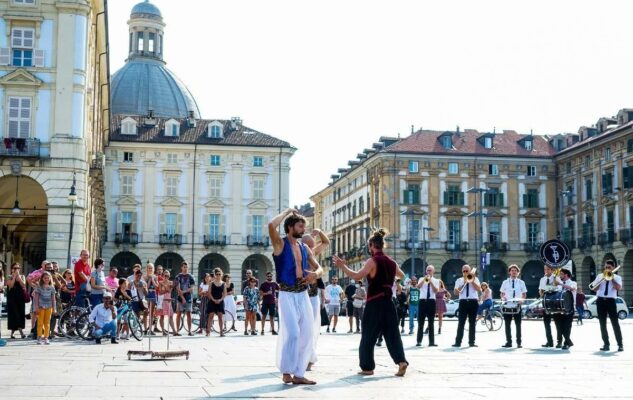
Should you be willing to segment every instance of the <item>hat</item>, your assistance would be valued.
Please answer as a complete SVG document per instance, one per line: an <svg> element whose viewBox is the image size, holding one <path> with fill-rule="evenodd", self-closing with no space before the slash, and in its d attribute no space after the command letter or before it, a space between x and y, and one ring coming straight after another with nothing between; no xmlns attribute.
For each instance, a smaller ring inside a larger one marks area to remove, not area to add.
<svg viewBox="0 0 633 400"><path fill-rule="evenodd" d="M110 292L105 292L103 295L104 300L106 298L110 298L111 300L113 296L112 295Z"/></svg>

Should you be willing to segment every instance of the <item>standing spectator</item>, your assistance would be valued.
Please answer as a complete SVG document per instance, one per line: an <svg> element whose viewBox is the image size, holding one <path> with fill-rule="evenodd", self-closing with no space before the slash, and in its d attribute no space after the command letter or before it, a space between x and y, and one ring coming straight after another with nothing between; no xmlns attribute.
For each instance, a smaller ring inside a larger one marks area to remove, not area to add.
<svg viewBox="0 0 633 400"><path fill-rule="evenodd" d="M144 302L147 291L147 284L142 278L143 272L139 269L135 271L134 280L129 284L132 300L132 309L142 321L144 327L146 322L147 311Z"/></svg>
<svg viewBox="0 0 633 400"><path fill-rule="evenodd" d="M144 279L147 284L147 294L146 298L148 305L148 313L149 317L146 326L144 327L149 335L154 335L157 330L155 328L155 315L157 299L158 295L157 293L158 285L158 281L156 276L154 273L154 264L149 262L146 266L146 274Z"/></svg>
<svg viewBox="0 0 633 400"><path fill-rule="evenodd" d="M441 334L442 324L444 315L447 311L446 300L452 298L444 283L442 280L439 280L440 286L439 284L439 289L436 293L436 313L438 317L438 330L437 335Z"/></svg>
<svg viewBox="0 0 633 400"><path fill-rule="evenodd" d="M50 322L53 312L55 309L55 289L52 283L52 276L47 270L41 275L38 286L34 289L34 310L38 316L37 323L37 334L38 340L37 344L49 344Z"/></svg>
<svg viewBox="0 0 633 400"><path fill-rule="evenodd" d="M250 285L250 279L252 278L256 279L256 287L259 287L259 282L257 278L254 278L252 270L249 269L245 271L245 275L246 279L242 282L242 284L241 288L242 292ZM247 302L244 301L243 304L246 313L249 311ZM247 332L247 327L245 327L245 334L249 334Z"/></svg>
<svg viewBox="0 0 633 400"><path fill-rule="evenodd" d="M5 285L4 272L4 264L0 262L0 319L2 314L2 309L4 302Z"/></svg>
<svg viewBox="0 0 633 400"><path fill-rule="evenodd" d="M257 281L255 278L251 278L248 281L248 286L244 289L243 294L244 304L246 312L246 316L245 329L244 335L249 335L248 330L249 322L251 327L250 334L253 335L257 335L256 326L256 316L259 306L259 296L260 298L259 290L257 287Z"/></svg>
<svg viewBox="0 0 633 400"><path fill-rule="evenodd" d="M361 333L361 329L360 329L363 317L363 315L366 299L366 293L362 281L358 281L356 285L356 290L353 299L353 315L356 321L357 328L356 333L359 334Z"/></svg>
<svg viewBox="0 0 633 400"><path fill-rule="evenodd" d="M119 344L116 338L117 332L117 323L116 319L117 315L117 308L113 305L112 294L106 291L103 295L101 303L94 307L89 317L89 321L94 324L95 328L94 335L96 344L101 344L101 337L107 334L110 335L112 344Z"/></svg>
<svg viewBox="0 0 633 400"><path fill-rule="evenodd" d="M269 316L272 335L277 335L274 323L274 319L276 312L277 296L280 289L278 284L273 279L272 272L266 272L266 281L260 285L259 291L262 297L261 318L261 335L264 335L264 331L266 318L267 314Z"/></svg>
<svg viewBox="0 0 633 400"><path fill-rule="evenodd" d="M111 293L114 293L119 287L119 280L117 276L118 274L118 269L115 267L111 267L108 275L105 279L105 282L107 287Z"/></svg>
<svg viewBox="0 0 633 400"><path fill-rule="evenodd" d="M132 275L128 276L127 279L130 284L134 281L135 277L137 271L141 271L142 270L142 266L139 264L135 264L132 268Z"/></svg>
<svg viewBox="0 0 633 400"><path fill-rule="evenodd" d="M414 322L418 317L419 308L420 290L417 286L417 277L413 276L410 281L410 286L408 290L408 304L409 326L409 335L412 335L414 331Z"/></svg>
<svg viewBox="0 0 633 400"><path fill-rule="evenodd" d="M173 283L170 279L170 273L167 269L163 273L163 280L160 285L162 286L162 291L164 295L162 307L161 319L160 320L161 329L163 329L163 335L167 334L164 328L164 317L167 317L168 321L168 329L171 328L175 335L179 335L176 330L174 325L173 314L173 310L171 294L173 289Z"/></svg>
<svg viewBox="0 0 633 400"><path fill-rule="evenodd" d="M199 285L198 290L198 299L200 300L199 311L200 315L199 316L200 324L199 322L200 332L206 332L208 336L210 330L210 326L208 326L208 312L209 292L211 281L211 276L209 273L205 273Z"/></svg>
<svg viewBox="0 0 633 400"><path fill-rule="evenodd" d="M30 287L31 299L32 297L32 291L36 289L39 284L39 281L43 273L48 269L50 269L51 264L49 260L44 260L41 264L41 268L36 270L32 272L28 275L26 280L27 284L27 290L28 292ZM35 311L35 304L31 302L30 312L31 328L30 338L37 339L37 331L36 327L37 319L37 314Z"/></svg>
<svg viewBox="0 0 633 400"><path fill-rule="evenodd" d="M120 310L125 302L132 302L132 294L128 287L129 284L126 278L120 278L118 281L118 287L114 295L114 302L115 306ZM120 319L117 325L117 332L121 333L120 338L124 340L127 340L129 336L129 327L126 320L125 320L119 316Z"/></svg>
<svg viewBox="0 0 633 400"><path fill-rule="evenodd" d="M179 327L183 312L187 318L187 328L189 336L193 336L193 332L191 330L191 317L193 297L192 294L195 287L195 281L192 275L188 274L188 265L184 260L181 264L181 272L176 276L175 281L176 289L178 298L177 305L176 326Z"/></svg>
<svg viewBox="0 0 633 400"><path fill-rule="evenodd" d="M56 329L57 321L59 317L63 311L63 307L61 299L61 291L64 281L62 276L59 272L59 267L57 261L52 261L51 264L50 271L52 278L52 284L55 289L55 308L51 318L49 338L51 339L54 337L54 333Z"/></svg>
<svg viewBox="0 0 633 400"><path fill-rule="evenodd" d="M62 303L64 307L71 303L73 300L75 291L74 290L75 287L73 279L73 274L70 269L66 269L62 275L62 287L60 293L60 298Z"/></svg>
<svg viewBox="0 0 633 400"><path fill-rule="evenodd" d="M91 272L91 267L89 263L90 253L85 249L80 252L80 259L75 264L73 268L75 287L75 305L82 307L86 306L87 299L89 295L89 283Z"/></svg>
<svg viewBox="0 0 633 400"><path fill-rule="evenodd" d="M214 316L218 316L218 325L221 338L224 336L224 325L223 321L224 311L224 299L226 296L226 286L222 279L223 274L220 268L214 268L214 279L210 284L208 295L209 299L208 304L207 336L209 336L210 328L213 323Z"/></svg>
<svg viewBox="0 0 633 400"><path fill-rule="evenodd" d="M338 277L334 276L331 278L331 282L325 289L325 302L327 305L330 323L331 325L333 321L332 333L336 333L336 327L338 320L338 316L340 312L340 302L343 296L343 289L338 284ZM330 325L328 325L327 332L330 333Z"/></svg>
<svg viewBox="0 0 633 400"><path fill-rule="evenodd" d="M356 291L356 285L355 280L351 279L346 287L344 292L346 299L346 312L348 319L349 325L349 329L348 333L353 333L353 298ZM359 327L357 324L357 330Z"/></svg>
<svg viewBox="0 0 633 400"><path fill-rule="evenodd" d="M397 308L397 313L399 324L401 328L400 333L403 334L405 330L404 325L407 314L408 304L407 306L408 297L406 291L398 281L396 292Z"/></svg>
<svg viewBox="0 0 633 400"><path fill-rule="evenodd" d="M235 294L235 285L231 282L231 278L229 274L224 274L222 279L225 284L227 289L227 293L224 299L225 314L224 318L226 322L232 321L231 329L234 331L237 331L234 324L235 319L237 310L236 311Z"/></svg>
<svg viewBox="0 0 633 400"><path fill-rule="evenodd" d="M20 274L21 267L19 263L13 263L11 266L11 274L7 279L7 304L8 328L11 332L11 338L14 339L15 330L19 331L21 338L25 338L23 331L25 327L25 293L27 293L27 284L24 276Z"/></svg>
<svg viewBox="0 0 633 400"><path fill-rule="evenodd" d="M105 264L103 259L98 258L94 260L94 269L90 276L90 287L91 285L90 302L93 308L94 307L102 302L103 296L105 293L109 292L109 288L106 286L104 268Z"/></svg>
<svg viewBox="0 0 633 400"><path fill-rule="evenodd" d="M576 306L576 311L578 315L577 324L583 325L583 320L585 308L587 305L586 301L586 297L582 289L578 289L576 296L575 304Z"/></svg>

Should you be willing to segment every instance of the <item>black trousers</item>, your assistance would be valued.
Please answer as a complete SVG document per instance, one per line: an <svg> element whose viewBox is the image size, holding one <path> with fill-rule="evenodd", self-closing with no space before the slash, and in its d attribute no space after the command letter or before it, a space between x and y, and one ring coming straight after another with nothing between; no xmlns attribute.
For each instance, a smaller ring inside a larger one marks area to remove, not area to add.
<svg viewBox="0 0 633 400"><path fill-rule="evenodd" d="M372 371L375 369L374 352L375 344L381 332L384 337L388 351L394 363L407 362L405 356L402 342L398 326L398 318L396 308L393 302L388 298L377 298L366 303L362 326L361 340L359 348L360 368L364 371Z"/></svg>
<svg viewBox="0 0 633 400"><path fill-rule="evenodd" d="M573 344L570 338L573 320L574 318L574 313L568 315L564 314L557 314L553 316L555 323L558 322L557 325L560 326L560 331L564 340L564 344L569 345Z"/></svg>
<svg viewBox="0 0 633 400"><path fill-rule="evenodd" d="M463 299L459 301L458 313L459 312L458 320L457 335L455 340L455 344L461 345L464 333L464 330L466 319L468 319L469 325L469 345L475 344L475 338L476 320L478 305L478 301L474 299Z"/></svg>
<svg viewBox="0 0 633 400"><path fill-rule="evenodd" d="M554 318L554 315L550 314L544 313L543 320L545 328L546 338L548 344L553 344L553 339L551 331L551 322L553 318L556 331L557 343L562 343L562 330L560 324L560 319Z"/></svg>
<svg viewBox="0 0 633 400"><path fill-rule="evenodd" d="M621 331L617 311L616 300L613 298L608 298L598 297L596 304L602 339L605 346L609 346L610 344L607 328L607 316L610 320L618 346L623 346Z"/></svg>
<svg viewBox="0 0 633 400"><path fill-rule="evenodd" d="M417 343L421 343L423 338L425 320L428 320L429 328L429 345L434 344L434 321L436 310L436 299L420 299L418 307L418 324L417 339Z"/></svg>
<svg viewBox="0 0 633 400"><path fill-rule="evenodd" d="M519 346L522 342L521 327L522 320L522 316L521 312L514 314L504 314L505 329L506 341L508 343L512 343L511 325L512 319L515 323L516 333L516 341Z"/></svg>

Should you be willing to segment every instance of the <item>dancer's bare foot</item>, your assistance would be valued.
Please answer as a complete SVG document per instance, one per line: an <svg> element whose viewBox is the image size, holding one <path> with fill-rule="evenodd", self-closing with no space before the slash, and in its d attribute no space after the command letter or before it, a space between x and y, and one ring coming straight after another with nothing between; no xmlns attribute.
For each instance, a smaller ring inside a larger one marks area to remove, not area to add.
<svg viewBox="0 0 633 400"><path fill-rule="evenodd" d="M306 370L307 371L311 371L311 366L312 368L313 364L312 362L309 362L307 367Z"/></svg>
<svg viewBox="0 0 633 400"><path fill-rule="evenodd" d="M303 377L299 377L295 376L292 380L292 383L296 385L314 385L317 383L314 381L308 380L307 378Z"/></svg>
<svg viewBox="0 0 633 400"><path fill-rule="evenodd" d="M406 362L402 362L399 364L399 368L398 371L395 375L395 376L402 377L405 375L408 365L408 363Z"/></svg>
<svg viewBox="0 0 633 400"><path fill-rule="evenodd" d="M289 374L283 374L282 379L282 380L284 384L288 384L293 382L293 379L291 375Z"/></svg>
<svg viewBox="0 0 633 400"><path fill-rule="evenodd" d="M375 374L373 370L362 370L358 372L359 375L368 376Z"/></svg>

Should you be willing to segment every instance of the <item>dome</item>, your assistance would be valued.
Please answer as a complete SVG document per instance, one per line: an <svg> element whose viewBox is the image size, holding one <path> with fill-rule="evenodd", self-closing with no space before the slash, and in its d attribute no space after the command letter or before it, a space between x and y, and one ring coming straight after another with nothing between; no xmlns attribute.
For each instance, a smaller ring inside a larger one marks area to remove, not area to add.
<svg viewBox="0 0 633 400"><path fill-rule="evenodd" d="M189 90L172 72L167 69L162 61L144 58L137 58L127 61L125 65L113 75L111 83L111 110L112 114L146 116L151 108L156 117L171 118L185 118L189 115L189 111L193 111L195 118L200 118L200 113L195 100Z"/></svg>
<svg viewBox="0 0 633 400"><path fill-rule="evenodd" d="M148 2L148 0L145 0L145 1L137 4L132 8L131 15L138 14L147 14L156 16L162 18L162 15L159 9L154 5Z"/></svg>

